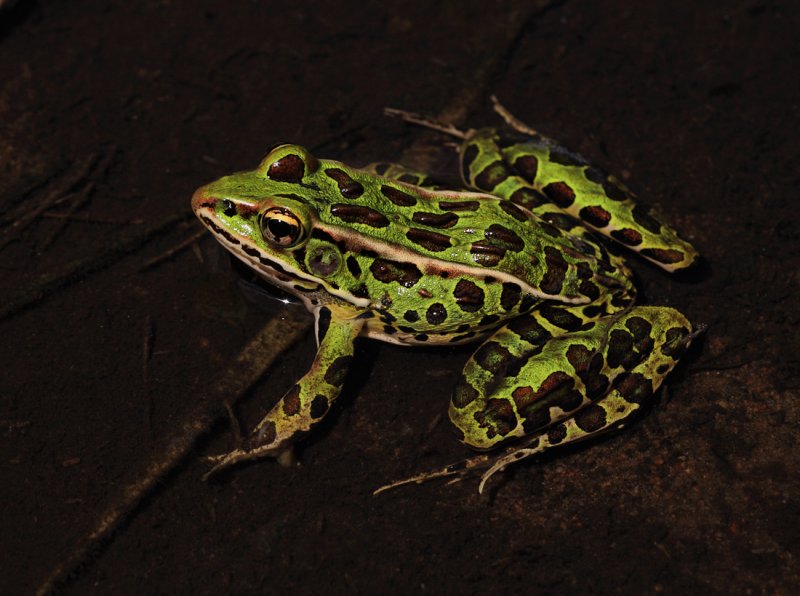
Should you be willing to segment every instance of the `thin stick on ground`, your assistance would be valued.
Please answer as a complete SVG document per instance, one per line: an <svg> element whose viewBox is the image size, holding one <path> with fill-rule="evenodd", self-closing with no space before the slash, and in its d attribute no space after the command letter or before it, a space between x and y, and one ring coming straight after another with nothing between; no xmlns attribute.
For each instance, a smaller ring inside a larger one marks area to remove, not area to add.
<svg viewBox="0 0 800 596"><path fill-rule="evenodd" d="M57 185L41 199L35 207L20 215L5 228L0 236L0 251L16 239L42 213L54 205L60 199L88 177L97 160L97 154L93 153L84 160L81 165L62 178Z"/></svg>
<svg viewBox="0 0 800 596"><path fill-rule="evenodd" d="M167 218L150 226L143 230L138 230L120 238L101 252L68 263L56 273L44 275L15 294L8 297L0 307L0 321L35 304L59 290L80 280L93 273L103 269L134 252L149 242L155 237L169 231L176 225L192 217L192 213L187 211Z"/></svg>
<svg viewBox="0 0 800 596"><path fill-rule="evenodd" d="M178 434L171 437L139 474L123 489L120 497L110 504L101 516L94 530L80 541L72 550L70 555L60 563L37 590L38 595L50 594L62 587L75 572L85 565L110 538L114 532L130 518L144 498L193 451L198 440L209 431L216 421L228 417L224 404L227 399L234 403L265 373L276 358L304 336L311 326L308 317L298 318L275 318L268 322L260 331L240 352L227 369L210 388L199 402L198 406L186 416Z"/></svg>
<svg viewBox="0 0 800 596"><path fill-rule="evenodd" d="M164 252L149 260L140 267L138 271L143 272L163 262L168 260L180 252L188 248L196 242L208 232L203 228L183 241Z"/></svg>

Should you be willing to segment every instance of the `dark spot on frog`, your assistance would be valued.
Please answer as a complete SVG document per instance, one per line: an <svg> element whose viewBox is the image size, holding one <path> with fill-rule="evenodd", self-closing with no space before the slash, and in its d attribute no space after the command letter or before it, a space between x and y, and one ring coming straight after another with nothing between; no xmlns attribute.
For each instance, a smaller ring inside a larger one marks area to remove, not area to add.
<svg viewBox="0 0 800 596"><path fill-rule="evenodd" d="M292 416L296 415L300 412L301 406L300 399L301 387L296 384L286 393L282 399L284 413L288 416Z"/></svg>
<svg viewBox="0 0 800 596"><path fill-rule="evenodd" d="M487 267L497 266L506 254L506 249L498 246L494 246L488 243L481 241L477 241L471 244L470 252L473 256L473 260L478 264Z"/></svg>
<svg viewBox="0 0 800 596"><path fill-rule="evenodd" d="M390 335L397 333L397 329L390 325L384 325L383 330L385 334Z"/></svg>
<svg viewBox="0 0 800 596"><path fill-rule="evenodd" d="M638 344L649 339L652 331L652 324L641 316L631 316L626 320L625 325L633 334L633 337L637 344L637 349L642 349Z"/></svg>
<svg viewBox="0 0 800 596"><path fill-rule="evenodd" d="M415 322L419 320L419 315L416 311L412 310L408 310L404 313L403 317L406 321L411 322Z"/></svg>
<svg viewBox="0 0 800 596"><path fill-rule="evenodd" d="M637 353L633 351L633 336L629 333L625 332L620 329L615 329L608 335L608 349L606 352L606 360L611 368L623 367L627 370L631 369L639 363L641 359Z"/></svg>
<svg viewBox="0 0 800 596"><path fill-rule="evenodd" d="M508 201L500 201L499 206L504 212L512 217L518 221L524 222L528 219L527 215L518 207L512 202Z"/></svg>
<svg viewBox="0 0 800 596"><path fill-rule="evenodd" d="M486 241L491 245L500 247L510 251L518 252L524 249L525 245L524 241L513 231L499 224L492 224L486 229L485 234Z"/></svg>
<svg viewBox="0 0 800 596"><path fill-rule="evenodd" d="M477 188L487 191L491 191L497 186L513 174L507 164L501 160L496 160L482 169L482 171L475 177L474 184Z"/></svg>
<svg viewBox="0 0 800 596"><path fill-rule="evenodd" d="M621 396L631 403L640 404L652 396L652 382L640 373L623 373L616 378L614 382L614 386Z"/></svg>
<svg viewBox="0 0 800 596"><path fill-rule="evenodd" d="M563 308L549 304L545 304L538 310L539 314L551 324L567 331L576 331L581 327L582 323L581 319Z"/></svg>
<svg viewBox="0 0 800 596"><path fill-rule="evenodd" d="M510 401L506 399L502 399L492 398L487 401L485 406L482 410L475 412L474 417L480 427L486 429L486 438L491 439L497 436L504 437L508 435L517 425L517 419Z"/></svg>
<svg viewBox="0 0 800 596"><path fill-rule="evenodd" d="M271 164L268 170L267 175L270 179L285 182L300 182L305 174L305 164L303 160L300 156L293 154L288 154Z"/></svg>
<svg viewBox="0 0 800 596"><path fill-rule="evenodd" d="M534 295L526 294L521 301L519 311L522 312L528 312L534 308L538 304L538 300Z"/></svg>
<svg viewBox="0 0 800 596"><path fill-rule="evenodd" d="M535 180L538 169L538 159L532 155L524 155L517 158L513 163L513 167L522 178L527 182L532 184Z"/></svg>
<svg viewBox="0 0 800 596"><path fill-rule="evenodd" d="M322 307L319 311L317 322L317 335L318 343L322 343L326 335L330 325L331 319L331 313L330 309L326 307Z"/></svg>
<svg viewBox="0 0 800 596"><path fill-rule="evenodd" d="M429 251L434 252L440 252L451 247L451 240L448 236L431 231L417 228L410 228L406 234L408 240Z"/></svg>
<svg viewBox="0 0 800 596"><path fill-rule="evenodd" d="M347 267L349 271L354 278L360 278L362 271L358 263L358 262L354 256L349 255L346 260Z"/></svg>
<svg viewBox="0 0 800 596"><path fill-rule="evenodd" d="M584 295L588 297L593 301L598 299L600 295L600 291L598 287L593 283L587 280L581 282L579 287L579 291Z"/></svg>
<svg viewBox="0 0 800 596"><path fill-rule="evenodd" d="M568 231L577 226L581 225L576 219L566 213L558 212L551 212L542 215L542 220L561 230Z"/></svg>
<svg viewBox="0 0 800 596"><path fill-rule="evenodd" d="M574 418L576 426L587 433L595 432L603 428L607 425L606 414L605 410L600 406L592 404L583 409L577 413Z"/></svg>
<svg viewBox="0 0 800 596"><path fill-rule="evenodd" d="M514 358L507 348L495 341L488 341L479 347L473 355L473 358L480 367L494 374L498 375L503 374L506 368Z"/></svg>
<svg viewBox="0 0 800 596"><path fill-rule="evenodd" d="M340 194L345 198L352 199L357 198L363 194L363 185L353 179L344 171L338 168L333 168L325 170L325 172L328 177L336 181Z"/></svg>
<svg viewBox="0 0 800 596"><path fill-rule="evenodd" d="M463 408L474 401L479 397L478 391L473 387L462 373L453 393L451 401L453 406L457 409Z"/></svg>
<svg viewBox="0 0 800 596"><path fill-rule="evenodd" d="M683 260L685 256L683 252L673 249L669 249L647 248L640 251L641 254L656 261L667 264L677 263Z"/></svg>
<svg viewBox="0 0 800 596"><path fill-rule="evenodd" d="M473 200L466 200L462 201L439 201L439 208L443 211L477 211L480 206L480 202Z"/></svg>
<svg viewBox="0 0 800 596"><path fill-rule="evenodd" d="M579 215L582 219L594 227L601 228L607 226L611 219L611 214L600 206L586 206L580 210Z"/></svg>
<svg viewBox="0 0 800 596"><path fill-rule="evenodd" d="M484 290L471 281L466 279L461 279L457 284L453 292L456 302L461 310L467 312L475 312L481 309L484 304Z"/></svg>
<svg viewBox="0 0 800 596"><path fill-rule="evenodd" d="M389 259L376 258L370 267L370 271L376 280L386 283L396 282L406 287L412 287L421 279L422 274L418 267L414 264L388 260Z"/></svg>
<svg viewBox="0 0 800 596"><path fill-rule="evenodd" d="M337 203L330 206L330 213L334 216L348 223L356 223L372 227L379 228L385 227L389 225L389 220L381 213L375 210L365 206Z"/></svg>
<svg viewBox="0 0 800 596"><path fill-rule="evenodd" d="M381 193L391 202L396 205L403 207L407 207L414 206L417 201L415 197L394 187L387 185L383 185L381 188Z"/></svg>
<svg viewBox="0 0 800 596"><path fill-rule="evenodd" d="M416 223L427 226L442 229L450 228L458 222L459 217L454 213L449 212L441 214L426 212L415 212L412 216L412 220Z"/></svg>
<svg viewBox="0 0 800 596"><path fill-rule="evenodd" d="M575 193L571 187L566 183L562 181L557 182L552 182L545 186L543 189L544 194L554 203L561 208L566 208L573 204L575 200Z"/></svg>
<svg viewBox="0 0 800 596"><path fill-rule="evenodd" d="M447 317L447 311L443 304L439 303L435 303L430 305L426 312L426 319L430 325L438 325L444 322Z"/></svg>
<svg viewBox="0 0 800 596"><path fill-rule="evenodd" d="M509 199L514 203L529 209L532 209L541 205L548 201L546 199L538 190L522 187L513 192Z"/></svg>
<svg viewBox="0 0 800 596"><path fill-rule="evenodd" d="M544 249L547 268L540 283L540 288L543 292L553 295L558 294L561 290L568 266L566 261L560 251L553 247L548 246Z"/></svg>
<svg viewBox="0 0 800 596"><path fill-rule="evenodd" d="M521 292L520 286L514 283L508 282L502 284L502 291L500 301L502 308L507 311L512 310L520 300Z"/></svg>
<svg viewBox="0 0 800 596"><path fill-rule="evenodd" d="M322 395L316 395L313 399L310 406L309 413L311 417L316 420L324 416L327 411L329 406L328 401L326 397Z"/></svg>
<svg viewBox="0 0 800 596"><path fill-rule="evenodd" d="M333 386L338 387L342 385L353 359L353 357L349 355L345 356L340 356L333 361L324 375L324 381Z"/></svg>
<svg viewBox="0 0 800 596"><path fill-rule="evenodd" d="M562 422L549 430L547 434L548 440L551 444L559 444L566 438L567 434L567 429L565 423Z"/></svg>
<svg viewBox="0 0 800 596"><path fill-rule="evenodd" d="M630 246L636 246L642 243L642 234L635 230L628 228L624 228L619 230L615 230L610 233L610 236L623 244Z"/></svg>
<svg viewBox="0 0 800 596"><path fill-rule="evenodd" d="M370 297L368 289L366 285L362 283L357 287L350 292L356 297L369 299ZM369 318L364 315L375 316L370 312L359 315L359 318Z"/></svg>

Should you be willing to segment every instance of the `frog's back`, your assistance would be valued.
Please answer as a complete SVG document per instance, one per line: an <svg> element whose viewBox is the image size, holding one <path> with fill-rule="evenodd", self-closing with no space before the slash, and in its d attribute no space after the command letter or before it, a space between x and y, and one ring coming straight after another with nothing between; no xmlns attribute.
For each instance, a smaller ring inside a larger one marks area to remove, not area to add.
<svg viewBox="0 0 800 596"><path fill-rule="evenodd" d="M322 160L317 173L317 182L321 190L312 201L320 221L320 227L338 241L347 243L354 252L420 267L423 274L433 276L456 276L467 273L470 278L519 284L522 294L537 298L568 303L585 303L596 297L598 278L600 284L616 283L613 269L595 257L595 249L584 241L568 235L508 200L481 193L430 190L387 179L375 184L375 175L345 166L340 163Z"/></svg>

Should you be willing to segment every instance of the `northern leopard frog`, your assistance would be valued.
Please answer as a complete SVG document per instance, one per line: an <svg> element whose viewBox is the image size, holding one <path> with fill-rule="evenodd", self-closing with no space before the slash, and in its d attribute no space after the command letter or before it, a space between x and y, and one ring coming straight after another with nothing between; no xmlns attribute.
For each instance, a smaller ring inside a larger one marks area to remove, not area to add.
<svg viewBox="0 0 800 596"><path fill-rule="evenodd" d="M480 455L464 462L389 485L489 468L482 481L514 461L621 426L660 385L696 334L688 320L674 308L634 305L635 290L624 259L609 251L599 235L634 251L668 271L686 268L696 260L697 252L647 208L637 204L629 189L579 156L523 125L496 103L497 109L513 130L502 135L493 128L461 132L405 113L404 117L462 137L460 156L465 190L441 190L424 175L388 163L360 169L314 156L301 146L286 144L273 148L256 169L226 176L195 191L192 203L195 213L224 247L274 285L297 296L315 316L318 352L310 369L265 416L240 447L218 458L216 469L244 460L281 454L322 419L336 399L353 360L355 340L362 336L406 346L481 342L460 375L450 401L449 414L461 441L481 452L505 445L499 455Z"/></svg>

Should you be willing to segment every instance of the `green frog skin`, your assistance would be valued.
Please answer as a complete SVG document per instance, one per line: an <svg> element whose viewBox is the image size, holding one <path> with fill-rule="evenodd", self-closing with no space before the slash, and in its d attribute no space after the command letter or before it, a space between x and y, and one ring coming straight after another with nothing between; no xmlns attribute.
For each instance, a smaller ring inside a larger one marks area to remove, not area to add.
<svg viewBox="0 0 800 596"><path fill-rule="evenodd" d="M503 114L515 130L505 135L491 128L463 132L460 158L464 190L441 190L425 175L390 164L375 164L362 170L315 156L299 145L285 144L272 149L256 169L229 175L196 190L191 204L197 216L223 246L270 283L298 297L315 317L318 352L308 372L289 390L236 449L218 458L215 470L243 460L281 455L323 418L339 394L354 357L354 343L360 336L406 346L478 344L459 377L450 400L449 415L460 439L475 450L495 452L388 486L489 467L480 486L495 472L516 461L621 426L650 397L674 367L696 333L686 317L673 308L634 305L635 291L628 266L599 236L635 252L669 272L689 267L697 258L696 250L644 206L640 206L627 188L580 157Z"/></svg>

